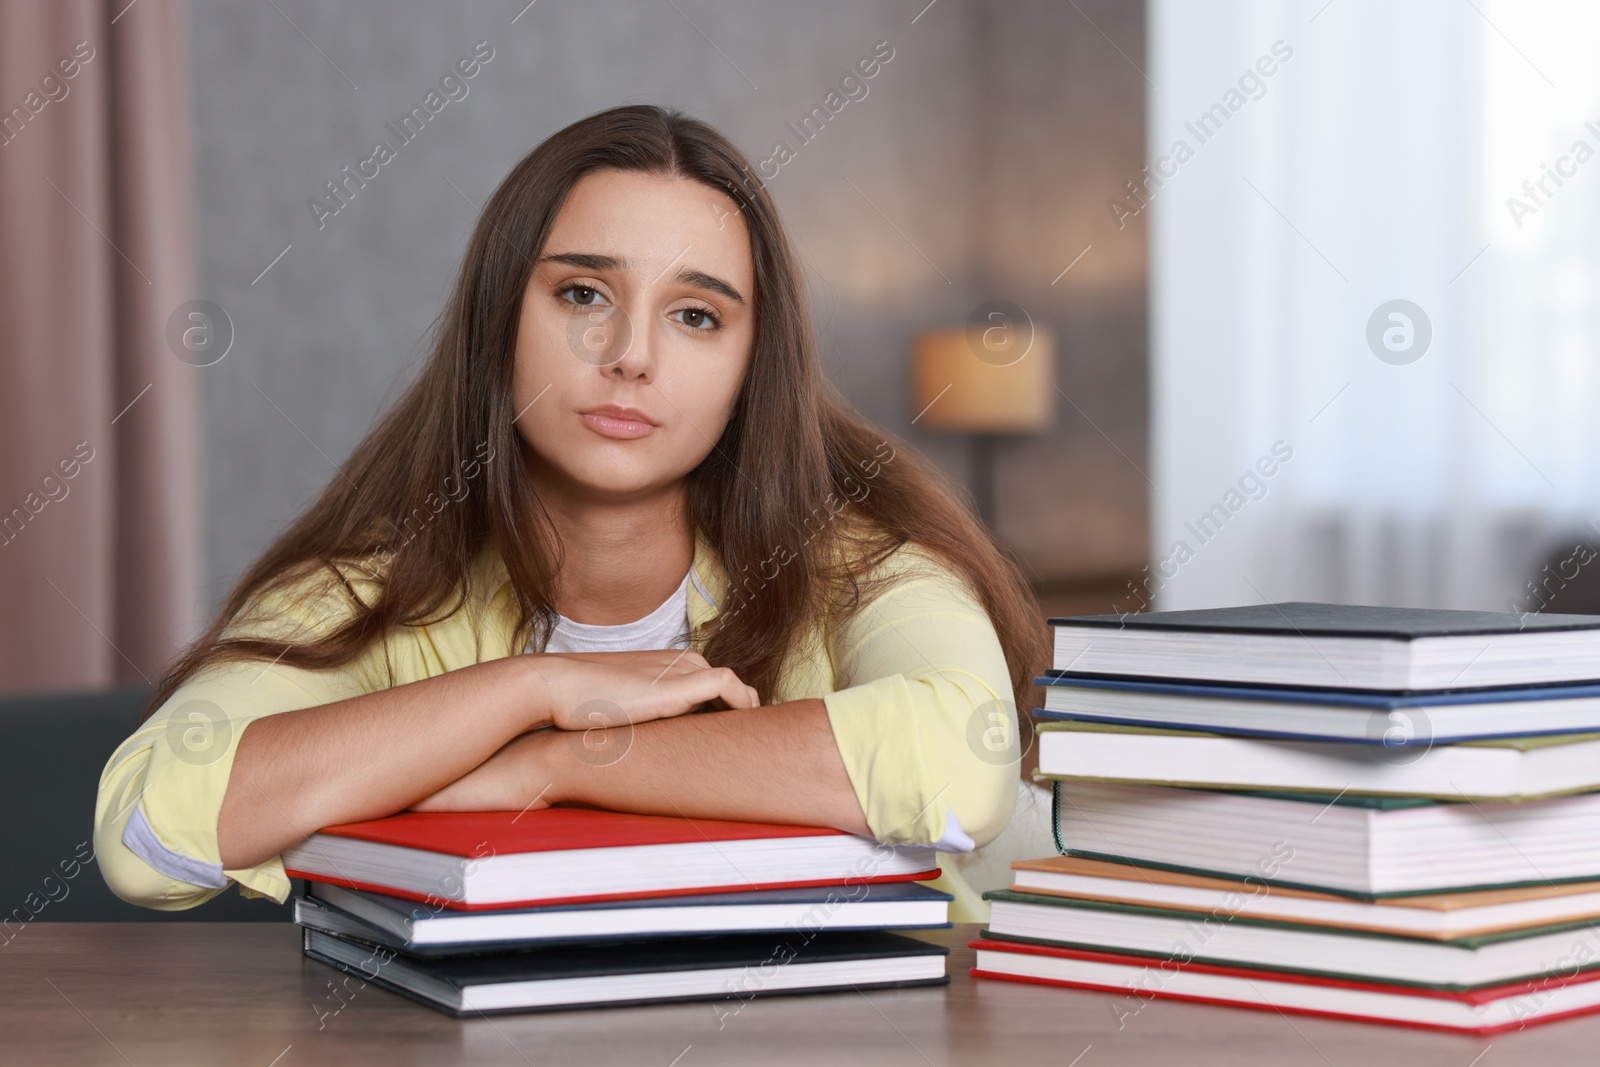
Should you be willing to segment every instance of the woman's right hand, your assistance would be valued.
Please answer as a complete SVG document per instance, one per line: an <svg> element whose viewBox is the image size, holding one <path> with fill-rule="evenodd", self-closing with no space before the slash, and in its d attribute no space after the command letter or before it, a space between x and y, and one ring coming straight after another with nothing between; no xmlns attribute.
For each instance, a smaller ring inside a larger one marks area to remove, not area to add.
<svg viewBox="0 0 1600 1067"><path fill-rule="evenodd" d="M747 708L759 706L759 695L729 668L712 668L701 655L691 650L666 649L623 652L554 653L526 654L531 666L548 686L547 706L552 724L564 730L588 730L600 727L616 727L680 715L704 707Z"/></svg>

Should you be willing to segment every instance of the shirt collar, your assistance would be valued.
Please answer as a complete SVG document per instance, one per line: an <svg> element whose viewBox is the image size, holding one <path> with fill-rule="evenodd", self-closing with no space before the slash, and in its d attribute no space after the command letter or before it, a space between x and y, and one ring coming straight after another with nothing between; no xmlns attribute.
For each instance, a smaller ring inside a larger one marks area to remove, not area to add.
<svg viewBox="0 0 1600 1067"><path fill-rule="evenodd" d="M696 529L690 573L690 587L687 606L688 621L691 631L717 614L726 594L727 576L717 552L705 535ZM495 552L485 549L480 555L477 565L492 593L506 612L511 611L510 580L503 562Z"/></svg>
<svg viewBox="0 0 1600 1067"><path fill-rule="evenodd" d="M695 533L694 552L691 567L691 588L688 604L688 619L691 631L716 614L725 595L726 585L726 576L719 557L708 539L697 529Z"/></svg>

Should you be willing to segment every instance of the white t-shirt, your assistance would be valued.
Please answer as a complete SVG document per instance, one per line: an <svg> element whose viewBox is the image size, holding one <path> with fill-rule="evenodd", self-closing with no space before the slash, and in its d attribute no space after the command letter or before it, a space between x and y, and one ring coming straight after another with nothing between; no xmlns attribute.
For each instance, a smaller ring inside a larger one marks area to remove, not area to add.
<svg viewBox="0 0 1600 1067"><path fill-rule="evenodd" d="M610 625L582 624L560 615L544 650L549 653L616 652L689 647L687 600L690 574L686 573L676 590L658 607L642 618L632 622ZM531 646L526 651L534 651Z"/></svg>

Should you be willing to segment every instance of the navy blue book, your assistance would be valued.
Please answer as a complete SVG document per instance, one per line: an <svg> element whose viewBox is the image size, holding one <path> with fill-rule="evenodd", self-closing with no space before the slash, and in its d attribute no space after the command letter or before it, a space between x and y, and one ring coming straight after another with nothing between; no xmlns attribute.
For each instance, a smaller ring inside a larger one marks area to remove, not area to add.
<svg viewBox="0 0 1600 1067"><path fill-rule="evenodd" d="M295 903L295 921L307 929L370 941L416 957L460 955L559 942L672 937L788 930L844 930L948 927L949 895L914 882L807 887L632 899L467 912L435 907L400 898L328 884L314 884Z"/></svg>
<svg viewBox="0 0 1600 1067"><path fill-rule="evenodd" d="M1045 689L1045 704L1034 714L1047 719L1192 730L1254 737L1363 743L1399 749L1463 741L1600 732L1600 684L1544 686L1404 694L1101 677L1054 671L1033 680Z"/></svg>
<svg viewBox="0 0 1600 1067"><path fill-rule="evenodd" d="M1414 692L1600 681L1600 616L1405 608L1291 602L1210 609L1050 618L1055 634L1054 668L1075 674L1297 687Z"/></svg>
<svg viewBox="0 0 1600 1067"><path fill-rule="evenodd" d="M599 944L563 944L478 955L425 960L401 956L382 946L304 928L304 955L455 1016L690 1000L728 1000L742 1003L755 996L945 984L948 948L882 931L844 932L789 930L784 932Z"/></svg>

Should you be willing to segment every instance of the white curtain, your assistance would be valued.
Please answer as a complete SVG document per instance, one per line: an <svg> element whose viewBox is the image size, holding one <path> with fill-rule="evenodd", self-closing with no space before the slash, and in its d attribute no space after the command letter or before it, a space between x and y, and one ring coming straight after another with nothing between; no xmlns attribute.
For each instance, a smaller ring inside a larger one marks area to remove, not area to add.
<svg viewBox="0 0 1600 1067"><path fill-rule="evenodd" d="M1152 567L1143 596L1161 609L1294 600L1532 610L1526 584L1551 552L1600 540L1600 347L1600 62L1600 4L1516 0L1304 0L1150 0L1148 148L1153 170L1107 204L1128 225L1149 221L1152 258Z"/></svg>

